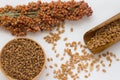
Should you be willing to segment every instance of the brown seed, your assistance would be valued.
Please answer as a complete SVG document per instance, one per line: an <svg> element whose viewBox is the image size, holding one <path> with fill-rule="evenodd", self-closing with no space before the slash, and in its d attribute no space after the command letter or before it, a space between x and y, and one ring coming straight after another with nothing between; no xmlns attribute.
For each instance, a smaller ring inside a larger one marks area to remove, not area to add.
<svg viewBox="0 0 120 80"><path fill-rule="evenodd" d="M111 63L110 62L108 66L111 67Z"/></svg>
<svg viewBox="0 0 120 80"><path fill-rule="evenodd" d="M111 51L110 54L111 58L113 55L113 53Z"/></svg>
<svg viewBox="0 0 120 80"><path fill-rule="evenodd" d="M56 54L57 59L60 55L61 54Z"/></svg>
<svg viewBox="0 0 120 80"><path fill-rule="evenodd" d="M54 66L57 67L59 66L55 63Z"/></svg>
<svg viewBox="0 0 120 80"><path fill-rule="evenodd" d="M89 73L88 76L89 77L92 75Z"/></svg>
<svg viewBox="0 0 120 80"><path fill-rule="evenodd" d="M58 45L55 43L53 43L54 48L56 46Z"/></svg>
<svg viewBox="0 0 120 80"><path fill-rule="evenodd" d="M116 61L120 61L119 57L118 59L117 57Z"/></svg>
<svg viewBox="0 0 120 80"><path fill-rule="evenodd" d="M79 41L78 44L79 45L82 43Z"/></svg>
<svg viewBox="0 0 120 80"><path fill-rule="evenodd" d="M63 56L66 56L66 53L64 52Z"/></svg>
<svg viewBox="0 0 120 80"><path fill-rule="evenodd" d="M67 48L69 44L67 43L65 43L65 45Z"/></svg>
<svg viewBox="0 0 120 80"><path fill-rule="evenodd" d="M104 67L106 66L104 63L100 64Z"/></svg>
<svg viewBox="0 0 120 80"><path fill-rule="evenodd" d="M48 67L52 69L54 67L51 65Z"/></svg>
<svg viewBox="0 0 120 80"><path fill-rule="evenodd" d="M88 78L87 74L86 76L85 74L84 78Z"/></svg>
<svg viewBox="0 0 120 80"><path fill-rule="evenodd" d="M50 61L53 61L53 58L50 58Z"/></svg>
<svg viewBox="0 0 120 80"><path fill-rule="evenodd" d="M46 76L49 76L49 73L46 73Z"/></svg>
<svg viewBox="0 0 120 80"><path fill-rule="evenodd" d="M98 57L101 58L102 56L101 57L100 53Z"/></svg>
<svg viewBox="0 0 120 80"><path fill-rule="evenodd" d="M47 61L50 62L50 58L47 58Z"/></svg>
<svg viewBox="0 0 120 80"><path fill-rule="evenodd" d="M55 51L54 49L54 53L57 53L56 49Z"/></svg>
<svg viewBox="0 0 120 80"><path fill-rule="evenodd" d="M64 60L64 57L61 57L60 61L61 59L61 61Z"/></svg>
<svg viewBox="0 0 120 80"><path fill-rule="evenodd" d="M104 53L101 55L104 57L106 57L106 54Z"/></svg>
<svg viewBox="0 0 120 80"><path fill-rule="evenodd" d="M94 69L92 63L90 66L90 71L94 71L92 70Z"/></svg>
<svg viewBox="0 0 120 80"><path fill-rule="evenodd" d="M106 73L106 70L104 69L101 70L103 71L101 72Z"/></svg>
<svg viewBox="0 0 120 80"><path fill-rule="evenodd" d="M96 68L100 68L100 67L99 63L97 66L96 64Z"/></svg>
<svg viewBox="0 0 120 80"><path fill-rule="evenodd" d="M68 38L64 38L64 41L67 41Z"/></svg>
<svg viewBox="0 0 120 80"><path fill-rule="evenodd" d="M65 32L65 30L63 30L59 33L61 34Z"/></svg>
<svg viewBox="0 0 120 80"><path fill-rule="evenodd" d="M112 60L109 55L108 57L107 55L106 60L112 62Z"/></svg>
<svg viewBox="0 0 120 80"><path fill-rule="evenodd" d="M103 60L101 60L100 62L102 65L103 61Z"/></svg>
<svg viewBox="0 0 120 80"><path fill-rule="evenodd" d="M83 71L87 73L88 71L89 70L85 70Z"/></svg>
<svg viewBox="0 0 120 80"><path fill-rule="evenodd" d="M71 28L70 31L73 32L73 28Z"/></svg>
<svg viewBox="0 0 120 80"><path fill-rule="evenodd" d="M47 66L45 66L45 69L47 69Z"/></svg>

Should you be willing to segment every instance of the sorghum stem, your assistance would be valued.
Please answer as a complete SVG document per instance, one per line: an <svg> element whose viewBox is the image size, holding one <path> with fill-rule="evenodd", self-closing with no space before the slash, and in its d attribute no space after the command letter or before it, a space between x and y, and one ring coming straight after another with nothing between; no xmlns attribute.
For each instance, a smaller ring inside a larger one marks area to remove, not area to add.
<svg viewBox="0 0 120 80"><path fill-rule="evenodd" d="M0 17L4 16L13 17L11 18L15 17L18 17L22 14L18 12L6 12L4 13L0 13ZM37 12L28 12L24 14L25 16L33 18L34 17L39 13Z"/></svg>

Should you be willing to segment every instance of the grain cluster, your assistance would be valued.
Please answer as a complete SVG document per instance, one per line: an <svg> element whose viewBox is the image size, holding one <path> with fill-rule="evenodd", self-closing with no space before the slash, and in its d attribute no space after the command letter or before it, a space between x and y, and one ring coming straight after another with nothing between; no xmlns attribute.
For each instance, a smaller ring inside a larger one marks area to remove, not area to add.
<svg viewBox="0 0 120 80"><path fill-rule="evenodd" d="M120 39L120 19L119 19L115 21L113 21L113 22L108 24L100 29L95 33L95 37L94 35L90 40L90 41L87 42L87 46L88 44L89 49L95 49L102 46L106 45L115 41L119 39Z"/></svg>
<svg viewBox="0 0 120 80"><path fill-rule="evenodd" d="M51 32L46 36L44 38L45 42L47 42L47 43L52 45L52 50L56 53L57 53L56 46L57 46L57 42L61 39L61 35L64 34L65 30L65 28L64 23L59 24L61 25L56 26L55 30L54 28L55 31ZM63 40L66 41L68 39L66 38Z"/></svg>
<svg viewBox="0 0 120 80"><path fill-rule="evenodd" d="M19 39L15 39L7 43L4 48L3 48L0 56L0 60L1 68L6 75L7 76L13 79L18 80L32 80L37 76L39 75L43 68L45 64L45 57L44 52L40 45L33 41L29 39L25 38L17 38Z"/></svg>
<svg viewBox="0 0 120 80"><path fill-rule="evenodd" d="M94 71L98 72L107 73L107 69L105 68L108 68L112 66L112 64L113 60L118 61L120 61L120 57L119 59L114 53L108 51L103 53L94 55L95 54L93 54L88 51L88 47L85 45L80 41L70 41L69 43L69 37L62 38L60 33L57 35L61 37L57 40L53 40L55 44L56 43L60 40L63 40L65 46L63 50L61 49L63 52L64 53L59 53L57 47L56 49L57 45L57 43L54 47L53 45L54 49L51 49L53 52L55 48L55 51L58 52L53 54L55 57L57 61L58 59L61 63L62 64L58 63L57 63L53 60L52 62L48 62L51 67L52 65L52 67L46 69L50 70L49 69L53 71L53 75L55 75L52 77L58 80L70 80L68 79L75 80L81 80L82 78L87 79L88 77L88 80L90 76L94 76L95 75L90 74ZM49 39L51 39L50 37L47 42L46 38L45 40L48 44L52 44L53 43L49 43ZM70 28L71 35L74 32L72 27L72 32ZM64 33L61 34L64 34L65 32L65 28L62 28L63 31L64 29ZM55 33L59 32L57 29ZM50 35L51 34L47 35L50 36ZM46 76L48 74L47 72ZM65 58L67 57L68 59ZM45 66L48 67L49 67L49 66Z"/></svg>
<svg viewBox="0 0 120 80"><path fill-rule="evenodd" d="M86 16L90 16L92 15L92 11L91 7L89 7L87 3L83 1L75 2L77 1L71 0L73 1L63 2L59 0L60 1L55 2L53 1L49 3L45 2L44 3L40 1L36 2L32 2L27 5L19 5L14 8L12 6L8 5L2 8L0 8L0 25L4 27L5 29L10 31L13 35L19 36L23 36L27 34L27 32L31 32L44 31L51 31L53 28L66 20L78 20L82 18L82 17L86 15Z"/></svg>

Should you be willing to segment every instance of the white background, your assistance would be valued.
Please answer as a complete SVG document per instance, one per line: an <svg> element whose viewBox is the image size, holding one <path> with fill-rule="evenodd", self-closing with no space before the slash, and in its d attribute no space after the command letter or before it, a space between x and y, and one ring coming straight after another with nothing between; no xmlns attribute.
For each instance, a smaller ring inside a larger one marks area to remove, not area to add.
<svg viewBox="0 0 120 80"><path fill-rule="evenodd" d="M68 41L79 41L84 42L83 40L83 36L85 32L97 25L101 23L111 17L120 12L120 0L85 0L92 8L94 13L93 14L92 16L88 18L86 17L78 21L73 22L71 21L66 21L65 27L66 25L66 32L62 35L63 39L65 36L68 37ZM120 62L113 61L112 67L107 69L107 73L103 74L102 72L92 72L91 77L88 79L87 80L119 80L120 78ZM52 51L51 50L51 46L46 43L43 38L46 35L48 35L48 32L38 32L34 34L29 34L25 37L31 38L41 44L45 51L47 57L54 57L54 62L58 62L62 63L62 62L55 60L57 59L53 56L56 54ZM13 36L8 32L2 29L0 29L0 51L4 45L10 40L16 37L14 36ZM27 4L29 2L34 1L38 1L36 0L0 0L0 7L2 7L6 5L7 4L15 6L19 4ZM53 70L47 69L49 70L44 70L41 75L38 79L39 80L56 80L53 78L52 71ZM118 56L120 57L120 42L117 43L106 50L107 52L108 50L113 52ZM61 40L58 42L58 46L57 50L61 52L62 55L63 47L63 40ZM7 80L4 75L0 72L0 80ZM71 27L74 27L74 31L75 32L71 33L69 31ZM50 73L50 76L48 77L45 76L46 73ZM49 65L54 63L46 63L46 65ZM52 0L43 0L49 2ZM86 80L87 79L80 79L82 80Z"/></svg>

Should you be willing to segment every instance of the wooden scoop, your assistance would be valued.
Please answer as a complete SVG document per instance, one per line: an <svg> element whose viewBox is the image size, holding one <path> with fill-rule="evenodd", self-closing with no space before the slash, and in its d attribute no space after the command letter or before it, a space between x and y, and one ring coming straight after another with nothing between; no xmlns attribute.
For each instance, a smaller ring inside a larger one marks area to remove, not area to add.
<svg viewBox="0 0 120 80"><path fill-rule="evenodd" d="M90 50L91 52L95 54L96 53L98 53L102 51L110 46L115 43L119 41L120 39L120 38L119 36L116 40L115 38L114 40L109 42L104 45L94 48L90 49L89 46L91 46L87 44L94 36L95 38L96 33L101 29L106 27L108 25L116 21L116 20L120 20L120 13L118 13L118 14L114 16L106 21L95 27L84 34L84 40L86 44ZM120 32L120 30L118 30L116 31ZM118 24L120 24L119 21ZM120 26L120 25L118 26L119 28ZM109 27L111 27L110 25ZM109 36L109 35L108 34L108 36Z"/></svg>

